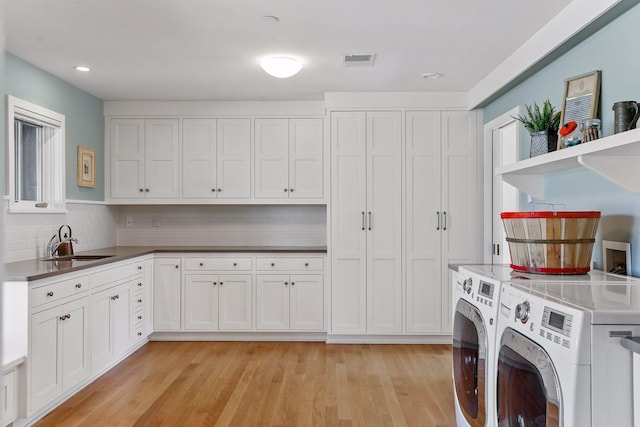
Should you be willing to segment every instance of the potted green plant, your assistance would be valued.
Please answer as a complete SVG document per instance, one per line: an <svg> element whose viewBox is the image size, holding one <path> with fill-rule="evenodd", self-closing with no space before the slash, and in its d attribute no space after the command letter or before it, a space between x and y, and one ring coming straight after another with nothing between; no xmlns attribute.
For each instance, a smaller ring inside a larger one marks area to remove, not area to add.
<svg viewBox="0 0 640 427"><path fill-rule="evenodd" d="M526 115L519 115L513 118L521 122L530 133L531 137L531 145L530 156L532 157L549 152L555 151L557 147L558 131L560 124L560 112L556 112L554 107L548 99L543 102L542 108L535 102L531 105L525 105Z"/></svg>

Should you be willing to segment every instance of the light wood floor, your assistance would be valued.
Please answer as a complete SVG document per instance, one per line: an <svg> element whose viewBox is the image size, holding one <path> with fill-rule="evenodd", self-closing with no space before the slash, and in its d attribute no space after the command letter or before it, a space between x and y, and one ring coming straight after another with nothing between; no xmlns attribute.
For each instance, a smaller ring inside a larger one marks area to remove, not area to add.
<svg viewBox="0 0 640 427"><path fill-rule="evenodd" d="M306 426L455 426L451 372L451 347L447 345L341 345L318 343L243 342L151 342L42 419L36 426Z"/></svg>

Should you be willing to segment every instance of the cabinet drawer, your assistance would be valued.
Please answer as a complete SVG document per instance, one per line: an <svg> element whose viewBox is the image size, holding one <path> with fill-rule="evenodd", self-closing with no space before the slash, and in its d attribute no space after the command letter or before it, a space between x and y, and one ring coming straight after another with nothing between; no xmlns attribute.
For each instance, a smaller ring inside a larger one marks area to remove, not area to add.
<svg viewBox="0 0 640 427"><path fill-rule="evenodd" d="M31 289L31 296L32 306L35 307L40 305L76 294L84 292L88 290L88 276L82 276L74 278Z"/></svg>
<svg viewBox="0 0 640 427"><path fill-rule="evenodd" d="M92 289L103 285L130 278L139 272L137 263L135 264L129 264L105 270L91 274L91 283Z"/></svg>
<svg viewBox="0 0 640 427"><path fill-rule="evenodd" d="M323 258L319 257L305 257L295 258L291 257L283 258L277 258L257 258L256 265L257 263L257 270L262 271L320 271L324 270Z"/></svg>
<svg viewBox="0 0 640 427"><path fill-rule="evenodd" d="M144 293L144 281L142 277L137 277L133 279L133 293L137 295L137 294L141 294Z"/></svg>
<svg viewBox="0 0 640 427"><path fill-rule="evenodd" d="M144 324L140 324L134 328L134 332L133 339L135 341L137 341L143 338L145 334L144 330L145 332Z"/></svg>
<svg viewBox="0 0 640 427"><path fill-rule="evenodd" d="M132 303L133 310L134 312L138 310L140 310L144 308L144 303L145 299L144 295L134 295Z"/></svg>
<svg viewBox="0 0 640 427"><path fill-rule="evenodd" d="M144 310L139 310L134 312L132 322L134 326L134 329L138 329L139 327L143 327L145 319Z"/></svg>
<svg viewBox="0 0 640 427"><path fill-rule="evenodd" d="M230 270L246 271L252 269L252 259L248 257L244 258L217 258L204 257L200 258L186 258L186 270L191 271L232 271Z"/></svg>

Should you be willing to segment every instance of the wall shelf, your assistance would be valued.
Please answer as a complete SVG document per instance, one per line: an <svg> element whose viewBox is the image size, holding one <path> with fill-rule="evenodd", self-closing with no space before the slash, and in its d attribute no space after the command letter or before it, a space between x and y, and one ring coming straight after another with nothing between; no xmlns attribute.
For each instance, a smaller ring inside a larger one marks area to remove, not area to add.
<svg viewBox="0 0 640 427"><path fill-rule="evenodd" d="M504 181L508 183L538 199L544 199L545 178L548 174L580 167L586 168L616 184L634 193L640 193L640 128L605 137L594 141L527 159L495 169L494 174L501 175Z"/></svg>

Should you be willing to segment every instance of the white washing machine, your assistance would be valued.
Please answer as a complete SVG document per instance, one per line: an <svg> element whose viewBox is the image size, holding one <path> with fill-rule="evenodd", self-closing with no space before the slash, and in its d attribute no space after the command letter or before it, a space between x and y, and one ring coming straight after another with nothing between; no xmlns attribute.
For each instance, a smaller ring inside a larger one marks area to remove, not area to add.
<svg viewBox="0 0 640 427"><path fill-rule="evenodd" d="M453 276L453 353L452 372L454 388L457 427L494 426L496 404L494 398L494 357L496 322L500 284L504 274L502 266L476 265L472 266L461 266Z"/></svg>
<svg viewBox="0 0 640 427"><path fill-rule="evenodd" d="M494 424L500 426L594 426L633 426L632 354L620 345L621 337L640 334L640 280L598 272L592 272L587 280L581 282L574 277L566 276L534 280L516 278L512 283L502 283L496 333L497 338L495 375L496 405Z"/></svg>

